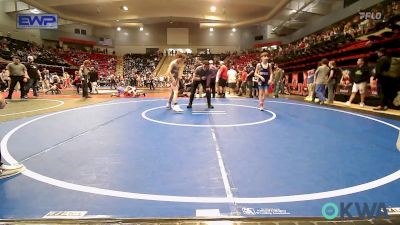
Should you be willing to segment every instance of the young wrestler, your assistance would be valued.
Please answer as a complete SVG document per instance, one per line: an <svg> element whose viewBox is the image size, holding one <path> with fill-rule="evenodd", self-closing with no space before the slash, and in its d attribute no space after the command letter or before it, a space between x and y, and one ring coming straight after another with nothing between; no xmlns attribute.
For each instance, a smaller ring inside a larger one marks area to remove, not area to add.
<svg viewBox="0 0 400 225"><path fill-rule="evenodd" d="M258 89L259 87L259 109L264 112L264 105L265 95L268 94L268 89L270 84L272 84L273 76L272 67L270 63L268 63L269 58L267 52L263 52L261 55L261 63L257 64L255 72L255 76L259 78Z"/></svg>

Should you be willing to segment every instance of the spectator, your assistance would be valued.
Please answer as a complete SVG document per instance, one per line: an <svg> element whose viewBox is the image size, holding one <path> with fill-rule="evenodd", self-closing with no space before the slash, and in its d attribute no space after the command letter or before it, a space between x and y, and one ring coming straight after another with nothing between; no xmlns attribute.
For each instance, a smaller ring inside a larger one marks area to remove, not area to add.
<svg viewBox="0 0 400 225"><path fill-rule="evenodd" d="M80 94L80 90L82 82L79 76L79 71L75 71L75 75L74 77L73 84L76 88L77 94Z"/></svg>
<svg viewBox="0 0 400 225"><path fill-rule="evenodd" d="M235 66L231 66L231 68L227 71L228 79L229 94L235 94L236 90L235 92L236 87L237 77L237 72L234 67Z"/></svg>
<svg viewBox="0 0 400 225"><path fill-rule="evenodd" d="M307 82L308 96L304 99L308 101L313 101L315 98L315 69L312 69L307 71Z"/></svg>
<svg viewBox="0 0 400 225"><path fill-rule="evenodd" d="M50 87L50 73L48 69L46 68L45 67L42 71L41 76L43 83L42 81L42 85L43 91L49 89Z"/></svg>
<svg viewBox="0 0 400 225"><path fill-rule="evenodd" d="M258 95L258 86L257 89L254 87L254 76L255 68L258 62L254 61L249 65L248 64L247 70L247 74L248 74L246 79L248 88L249 90L249 97L252 98L253 98L253 96L257 97Z"/></svg>
<svg viewBox="0 0 400 225"><path fill-rule="evenodd" d="M227 85L228 76L227 71L228 73L228 67L230 66L230 62L228 60L227 65L223 65L225 64L222 60L220 63L221 65L218 71L217 77L219 90L218 91L218 95L223 98L225 98L225 88Z"/></svg>
<svg viewBox="0 0 400 225"><path fill-rule="evenodd" d="M327 83L328 89L328 98L327 103L332 104L334 101L335 94L338 81L340 81L342 72L336 65L335 61L330 61L329 64L330 71Z"/></svg>
<svg viewBox="0 0 400 225"><path fill-rule="evenodd" d="M239 96L246 95L246 82L247 76L246 67L243 67L241 71L239 73L238 80L238 84Z"/></svg>
<svg viewBox="0 0 400 225"><path fill-rule="evenodd" d="M389 70L391 69L391 59L386 56L386 51L383 47L377 51L379 58L376 65L375 71L374 78L378 80L378 89L380 98L380 102L378 107L374 108L374 110L382 111L387 110L391 102L395 96L397 89L397 81L395 77L390 76Z"/></svg>
<svg viewBox="0 0 400 225"><path fill-rule="evenodd" d="M96 92L97 95L99 92L97 86L97 82L99 78L99 76L97 72L94 67L91 67L89 74L90 88L90 93Z"/></svg>
<svg viewBox="0 0 400 225"><path fill-rule="evenodd" d="M321 62L321 66L318 67L315 73L315 84L316 88L315 93L316 91L316 96L319 98L320 104L324 104L326 100L325 95L325 90L328 79L328 76L330 69L328 66L328 61L325 57Z"/></svg>
<svg viewBox="0 0 400 225"><path fill-rule="evenodd" d="M365 101L365 94L367 83L370 77L370 73L371 73L370 69L366 64L365 66L365 61L362 57L357 60L357 67L351 71L350 76L351 81L353 82L352 93L350 97L349 101L346 102L346 105L350 106L356 95L358 91L360 94L361 99L360 106L363 107L365 106L364 99Z"/></svg>
<svg viewBox="0 0 400 225"><path fill-rule="evenodd" d="M88 93L88 86L89 76L90 68L89 68L91 63L89 60L85 60L81 66L79 70L79 76L82 82L83 95L81 96L84 98L91 98Z"/></svg>
<svg viewBox="0 0 400 225"><path fill-rule="evenodd" d="M280 93L282 86L282 79L284 75L284 70L280 68L278 63L275 63L274 66L274 98L278 98L279 97L278 94Z"/></svg>

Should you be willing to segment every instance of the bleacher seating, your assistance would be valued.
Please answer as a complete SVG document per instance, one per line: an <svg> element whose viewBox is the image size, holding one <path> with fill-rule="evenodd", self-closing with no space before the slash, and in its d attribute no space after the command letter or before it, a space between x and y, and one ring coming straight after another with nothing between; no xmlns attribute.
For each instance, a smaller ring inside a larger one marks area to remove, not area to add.
<svg viewBox="0 0 400 225"><path fill-rule="evenodd" d="M97 70L100 77L106 77L110 75L111 74L115 74L116 70L116 56L107 54L95 53L90 53L77 50L68 50L70 51L65 51L62 53L62 57L63 55L65 61L66 61L72 65L79 67L81 65L82 65L84 60L89 60L92 62L92 66L94 66Z"/></svg>
<svg viewBox="0 0 400 225"><path fill-rule="evenodd" d="M152 74L157 66L159 62L162 57L158 55L151 55L145 54L147 55L139 54L127 54L125 55L124 56L124 74L127 75L132 73L148 74Z"/></svg>

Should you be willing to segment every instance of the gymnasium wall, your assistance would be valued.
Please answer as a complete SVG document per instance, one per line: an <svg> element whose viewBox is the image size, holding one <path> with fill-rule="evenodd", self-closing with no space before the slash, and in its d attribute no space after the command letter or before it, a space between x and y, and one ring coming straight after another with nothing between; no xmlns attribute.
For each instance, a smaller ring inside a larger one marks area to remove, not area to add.
<svg viewBox="0 0 400 225"><path fill-rule="evenodd" d="M183 26L189 29L189 44L187 45L182 44L168 45L167 40L167 28L173 26L169 24L155 24L153 25L145 25L143 31L139 31L139 27L124 28L120 31L118 31L114 28L97 27L93 29L93 35L101 37L109 37L113 39L114 44L117 54L123 54L132 52L135 53L145 53L147 48L158 48L162 50L170 48L180 48L184 49L189 48L194 52L196 52L198 48L210 48L213 53L221 53L229 51L240 51L240 30L234 33L229 29L215 28L213 32L209 32L209 30L205 28L200 28L191 24L184 24ZM175 27L180 27L178 23Z"/></svg>
<svg viewBox="0 0 400 225"><path fill-rule="evenodd" d="M16 14L12 12L8 13L5 13L11 11L12 11L15 6L15 2L11 0L1 0L0 3L0 36L9 36L12 38L20 40L29 41L27 40L32 41L37 43L41 45L42 41L40 37L40 31L37 29L16 29Z"/></svg>

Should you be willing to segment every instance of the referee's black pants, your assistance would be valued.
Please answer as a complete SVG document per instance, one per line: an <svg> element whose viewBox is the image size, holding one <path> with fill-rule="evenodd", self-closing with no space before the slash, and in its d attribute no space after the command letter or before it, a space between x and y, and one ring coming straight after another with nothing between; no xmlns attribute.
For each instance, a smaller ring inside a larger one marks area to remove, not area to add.
<svg viewBox="0 0 400 225"><path fill-rule="evenodd" d="M191 91L189 105L192 105L195 94L199 84L201 84L204 90L205 88L206 90L206 94L207 102L208 106L211 106L211 94L210 90L207 90L206 87L206 80L201 80L199 81L193 81L191 88Z"/></svg>

